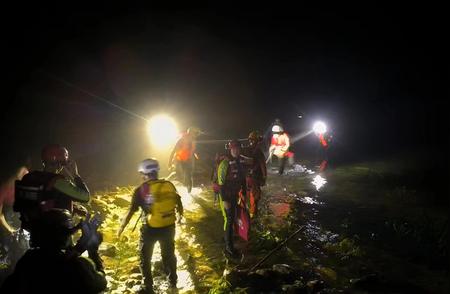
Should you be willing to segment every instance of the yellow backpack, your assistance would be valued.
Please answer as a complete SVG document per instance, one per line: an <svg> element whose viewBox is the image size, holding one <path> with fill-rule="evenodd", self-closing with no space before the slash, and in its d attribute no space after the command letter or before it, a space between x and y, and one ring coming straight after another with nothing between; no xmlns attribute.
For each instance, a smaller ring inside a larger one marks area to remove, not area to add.
<svg viewBox="0 0 450 294"><path fill-rule="evenodd" d="M179 196L174 186L171 182L164 180L153 180L143 184L149 186L148 191L151 198L151 205L150 212L147 216L147 224L151 227L156 227L156 228L169 226L174 224L176 220L175 211L177 204L177 199Z"/></svg>

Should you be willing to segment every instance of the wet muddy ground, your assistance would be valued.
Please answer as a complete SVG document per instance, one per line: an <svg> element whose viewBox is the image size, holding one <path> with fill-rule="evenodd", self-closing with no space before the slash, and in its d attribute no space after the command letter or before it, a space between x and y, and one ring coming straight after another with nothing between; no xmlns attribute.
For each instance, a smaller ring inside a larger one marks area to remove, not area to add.
<svg viewBox="0 0 450 294"><path fill-rule="evenodd" d="M177 227L176 246L179 280L177 289L169 289L169 284L163 272L158 246L156 246L153 261L155 288L158 293L377 293L448 293L448 226L446 209L426 204L424 192L415 188L414 183L406 181L397 174L388 173L389 167L372 164L360 164L328 170L320 175L299 169L282 176L271 173L260 204L260 213L252 222L250 241L246 242L236 239L237 246L243 254L241 259L229 259L222 253L223 222L221 213L210 188L206 186L196 187L190 196L183 187L177 184L185 209L185 220ZM141 275L139 269L138 245L140 225L137 212L120 239L116 235L120 222L128 207L133 187L119 187L112 191L99 192L94 196L90 208L103 214L105 221L102 227L104 241L100 248L105 264L108 282L108 293L135 293L140 287ZM273 249L298 228L303 229L253 271L248 271ZM315 189L319 180L323 181L320 190Z"/></svg>

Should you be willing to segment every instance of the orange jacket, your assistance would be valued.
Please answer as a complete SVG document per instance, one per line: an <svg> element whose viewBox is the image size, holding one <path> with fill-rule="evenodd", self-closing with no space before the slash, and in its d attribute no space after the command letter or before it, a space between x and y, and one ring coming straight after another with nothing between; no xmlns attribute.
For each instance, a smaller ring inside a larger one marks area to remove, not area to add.
<svg viewBox="0 0 450 294"><path fill-rule="evenodd" d="M192 157L195 152L195 143L193 139L189 134L185 133L184 133L177 143L176 145L176 149L175 158L177 161L186 161L192 158Z"/></svg>

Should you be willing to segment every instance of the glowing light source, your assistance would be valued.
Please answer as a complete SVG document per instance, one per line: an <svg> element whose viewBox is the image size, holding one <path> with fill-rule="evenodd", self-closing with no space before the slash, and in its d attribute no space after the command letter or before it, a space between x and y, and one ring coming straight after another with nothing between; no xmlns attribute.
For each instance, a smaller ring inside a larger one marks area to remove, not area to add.
<svg viewBox="0 0 450 294"><path fill-rule="evenodd" d="M148 122L147 128L150 139L152 145L158 148L165 148L169 147L175 143L179 133L175 121L167 115L162 114L151 118Z"/></svg>
<svg viewBox="0 0 450 294"><path fill-rule="evenodd" d="M319 121L315 123L314 122L313 128L313 130L316 134L321 135L319 134L324 134L327 130L326 124L320 121Z"/></svg>

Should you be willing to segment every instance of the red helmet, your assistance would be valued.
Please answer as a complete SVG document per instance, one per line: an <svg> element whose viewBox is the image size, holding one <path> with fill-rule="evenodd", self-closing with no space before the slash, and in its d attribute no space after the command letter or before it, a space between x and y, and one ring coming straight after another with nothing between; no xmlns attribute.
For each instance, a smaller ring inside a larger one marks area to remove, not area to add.
<svg viewBox="0 0 450 294"><path fill-rule="evenodd" d="M57 144L52 144L45 146L42 150L41 154L41 158L44 163L54 162L65 163L67 162L69 157L68 150L64 147L61 146Z"/></svg>

